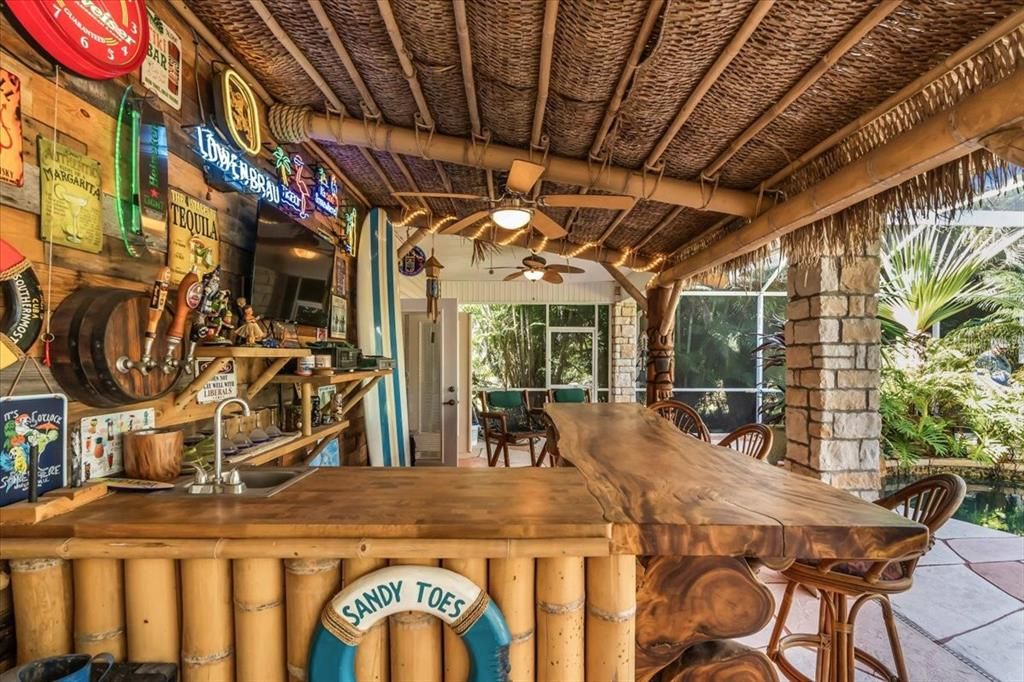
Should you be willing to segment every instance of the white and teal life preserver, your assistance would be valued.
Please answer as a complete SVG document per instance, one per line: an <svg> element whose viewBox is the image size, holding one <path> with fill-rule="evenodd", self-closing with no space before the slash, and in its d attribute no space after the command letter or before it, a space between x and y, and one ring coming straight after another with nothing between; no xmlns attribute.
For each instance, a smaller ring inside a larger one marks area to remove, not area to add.
<svg viewBox="0 0 1024 682"><path fill-rule="evenodd" d="M356 682L354 668L356 649L363 635L387 616L404 611L416 611L434 615L446 623L463 639L469 653L470 663L469 682L506 682L509 678L508 651L511 637L502 613L481 588L462 575L442 568L413 566L394 566L381 569L361 577L335 596L325 610L312 639L308 662L309 682Z"/></svg>

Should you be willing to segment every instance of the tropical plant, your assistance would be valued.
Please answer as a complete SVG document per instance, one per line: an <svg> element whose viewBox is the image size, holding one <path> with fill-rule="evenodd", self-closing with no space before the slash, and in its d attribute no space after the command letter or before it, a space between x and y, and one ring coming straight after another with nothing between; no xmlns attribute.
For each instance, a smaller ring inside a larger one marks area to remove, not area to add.
<svg viewBox="0 0 1024 682"><path fill-rule="evenodd" d="M784 368L786 351L787 346L784 334L784 319L774 318L770 327L772 332L761 335L761 342L751 353L756 357L760 352L762 360L762 367L765 371L770 368ZM785 398L784 387L772 379L766 379L761 387L776 390L763 392L759 416L762 423L769 425L774 425L783 423L785 415Z"/></svg>
<svg viewBox="0 0 1024 682"><path fill-rule="evenodd" d="M473 386L481 387L508 388L536 388L545 386L545 316L544 305L474 305L463 308L471 314L473 328L471 337L472 349Z"/></svg>

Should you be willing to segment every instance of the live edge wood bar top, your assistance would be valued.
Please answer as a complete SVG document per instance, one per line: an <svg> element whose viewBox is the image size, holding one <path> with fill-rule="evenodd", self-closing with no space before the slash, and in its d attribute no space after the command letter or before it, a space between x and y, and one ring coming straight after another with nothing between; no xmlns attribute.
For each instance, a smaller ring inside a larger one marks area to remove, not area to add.
<svg viewBox="0 0 1024 682"><path fill-rule="evenodd" d="M612 524L613 552L649 555L781 557L816 559L841 558L888 559L923 553L928 543L928 528L828 485L682 434L667 420L637 404L548 404L545 409L557 429L559 454L582 473L591 494L599 501L605 517Z"/></svg>

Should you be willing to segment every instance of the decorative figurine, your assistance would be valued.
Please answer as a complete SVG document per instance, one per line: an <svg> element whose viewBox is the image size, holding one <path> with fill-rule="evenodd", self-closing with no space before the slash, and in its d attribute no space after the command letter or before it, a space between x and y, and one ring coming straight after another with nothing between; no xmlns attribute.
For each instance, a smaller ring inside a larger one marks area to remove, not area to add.
<svg viewBox="0 0 1024 682"><path fill-rule="evenodd" d="M244 297L237 298L237 304L241 312L242 323L235 332L236 342L242 342L242 345L250 347L254 346L266 336L264 331L259 323L259 318L255 313L251 305L249 305Z"/></svg>
<svg viewBox="0 0 1024 682"><path fill-rule="evenodd" d="M426 278L426 295L427 313L433 322L437 321L439 314L439 303L441 295L440 286L440 272L444 266L437 260L432 251L430 258L425 262Z"/></svg>

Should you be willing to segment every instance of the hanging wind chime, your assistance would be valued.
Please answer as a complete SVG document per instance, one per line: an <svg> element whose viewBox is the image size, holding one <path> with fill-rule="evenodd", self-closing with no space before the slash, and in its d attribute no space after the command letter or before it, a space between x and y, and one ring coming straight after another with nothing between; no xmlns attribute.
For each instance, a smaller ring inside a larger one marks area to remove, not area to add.
<svg viewBox="0 0 1024 682"><path fill-rule="evenodd" d="M440 272L444 267L434 255L433 248L430 257L426 262L424 267L426 274L426 301L427 313L433 322L437 321L439 315L440 285Z"/></svg>

